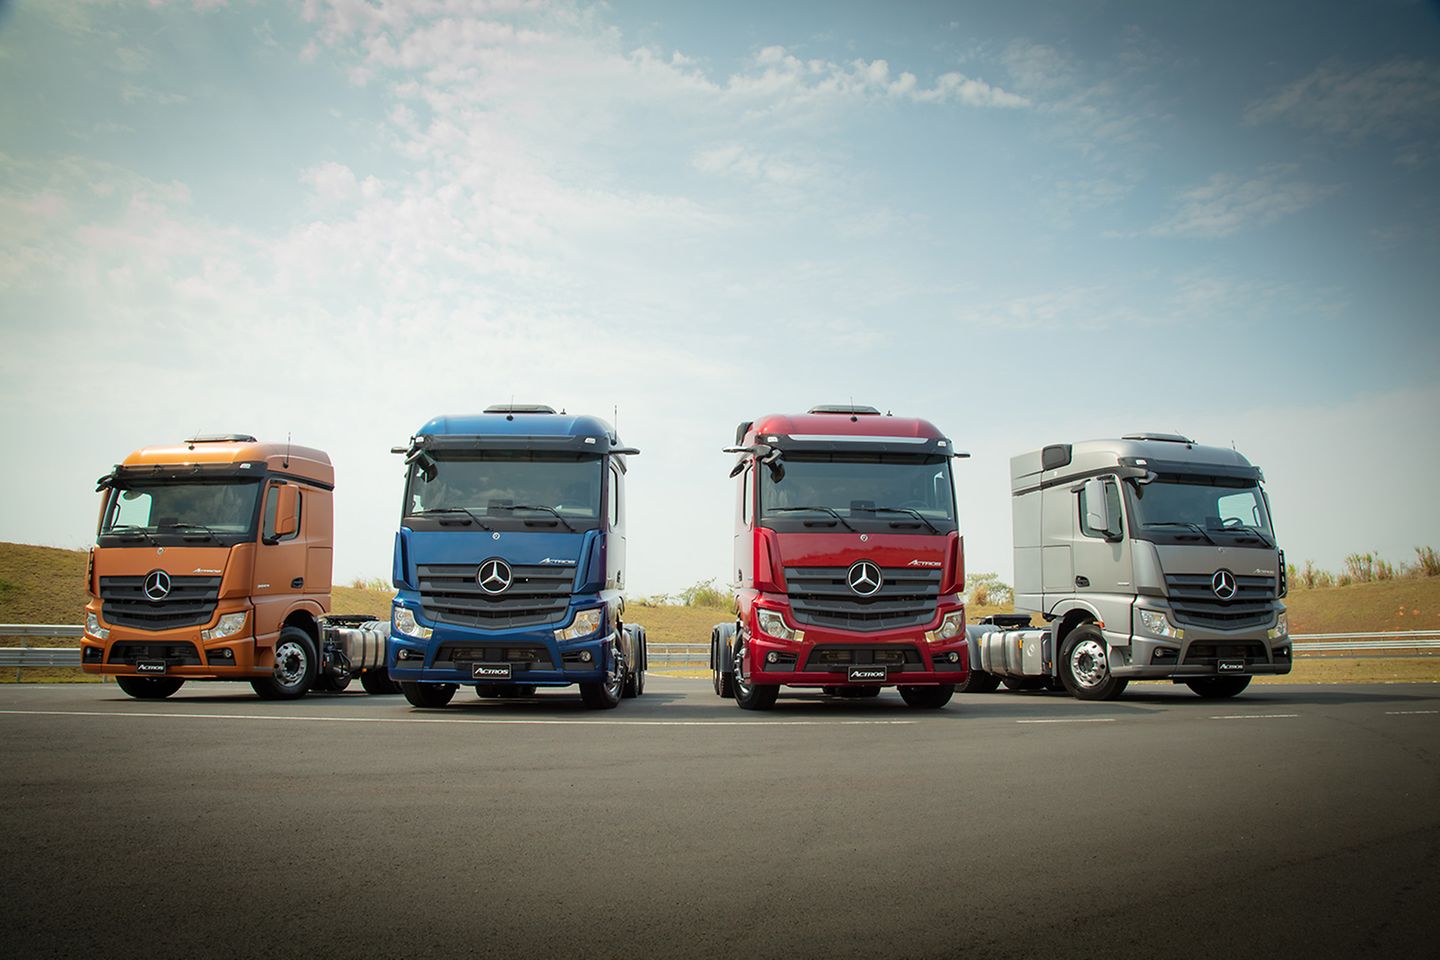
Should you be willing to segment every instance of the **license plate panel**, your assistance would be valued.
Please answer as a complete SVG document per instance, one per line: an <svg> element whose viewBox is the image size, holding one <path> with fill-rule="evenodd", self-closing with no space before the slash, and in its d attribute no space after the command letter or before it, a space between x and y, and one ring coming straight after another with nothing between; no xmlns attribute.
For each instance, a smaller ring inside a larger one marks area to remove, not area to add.
<svg viewBox="0 0 1440 960"><path fill-rule="evenodd" d="M868 664L866 665L852 665L847 668L847 681L851 683L882 683L888 678L888 668L884 665Z"/></svg>
<svg viewBox="0 0 1440 960"><path fill-rule="evenodd" d="M147 675L157 675L166 674L168 666L166 662L162 660L136 660L134 666L136 673Z"/></svg>
<svg viewBox="0 0 1440 960"><path fill-rule="evenodd" d="M1223 658L1216 661L1216 672L1219 674L1240 674L1246 671L1247 665L1245 659Z"/></svg>
<svg viewBox="0 0 1440 960"><path fill-rule="evenodd" d="M472 663L472 677L477 680L490 681L501 681L513 679L512 664L508 663Z"/></svg>

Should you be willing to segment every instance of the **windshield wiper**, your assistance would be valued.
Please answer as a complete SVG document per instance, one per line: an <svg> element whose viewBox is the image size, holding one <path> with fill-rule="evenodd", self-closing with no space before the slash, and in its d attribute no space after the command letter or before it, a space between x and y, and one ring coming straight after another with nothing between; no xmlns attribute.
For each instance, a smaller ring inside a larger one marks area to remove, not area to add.
<svg viewBox="0 0 1440 960"><path fill-rule="evenodd" d="M824 506L794 506L788 507L771 508L769 512L774 513L800 512L811 511L825 513L832 517L849 530L855 532L855 528L848 522L835 509Z"/></svg>
<svg viewBox="0 0 1440 960"><path fill-rule="evenodd" d="M467 508L457 506L455 507L442 507L426 509L416 512L411 516L425 516L441 514L453 514L464 513L483 529L488 531L492 529L477 515Z"/></svg>
<svg viewBox="0 0 1440 960"><path fill-rule="evenodd" d="M516 504L509 507L510 510L530 510L546 512L552 515L570 531L575 533L575 528L553 507L538 505Z"/></svg>
<svg viewBox="0 0 1440 960"><path fill-rule="evenodd" d="M1203 527L1196 523L1192 522L1164 521L1166 522L1148 522L1143 525L1149 527L1170 526L1183 527L1189 529L1198 534L1208 542L1213 545L1219 544L1207 533Z"/></svg>
<svg viewBox="0 0 1440 960"><path fill-rule="evenodd" d="M105 531L105 535L115 535L124 538L131 538L142 537L153 544L157 542L152 534L144 528L136 525L127 524L114 526Z"/></svg>
<svg viewBox="0 0 1440 960"><path fill-rule="evenodd" d="M931 521L918 511L912 508L896 507L884 507L878 506L871 508L876 512L892 512L909 514L924 523L932 532L937 533L941 532Z"/></svg>
<svg viewBox="0 0 1440 960"><path fill-rule="evenodd" d="M1259 529L1249 525L1240 525L1235 527L1225 528L1225 532L1229 532L1241 536L1250 535L1257 539L1267 548L1274 548L1274 543Z"/></svg>
<svg viewBox="0 0 1440 960"><path fill-rule="evenodd" d="M218 542L218 537L213 529L203 524L182 521L178 522L165 524L165 526L172 528L184 528L202 530L211 539Z"/></svg>

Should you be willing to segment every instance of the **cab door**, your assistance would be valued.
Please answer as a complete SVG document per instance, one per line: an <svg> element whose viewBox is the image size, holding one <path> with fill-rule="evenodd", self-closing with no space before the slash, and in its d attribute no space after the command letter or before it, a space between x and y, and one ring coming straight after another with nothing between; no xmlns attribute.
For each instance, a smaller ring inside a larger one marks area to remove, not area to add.
<svg viewBox="0 0 1440 960"><path fill-rule="evenodd" d="M1127 524L1118 480L1112 476L1090 481L1071 494L1075 535L1072 541L1072 559L1075 595L1088 599L1106 622L1122 633L1129 633L1129 608L1134 595ZM1103 510L1092 509L1091 498L1103 498Z"/></svg>
<svg viewBox="0 0 1440 960"><path fill-rule="evenodd" d="M254 567L255 577L252 594L255 611L257 641L267 645L272 642L293 599L306 591L307 543L304 532L307 519L306 494L298 485L278 479L267 484L261 518L260 542L257 547Z"/></svg>

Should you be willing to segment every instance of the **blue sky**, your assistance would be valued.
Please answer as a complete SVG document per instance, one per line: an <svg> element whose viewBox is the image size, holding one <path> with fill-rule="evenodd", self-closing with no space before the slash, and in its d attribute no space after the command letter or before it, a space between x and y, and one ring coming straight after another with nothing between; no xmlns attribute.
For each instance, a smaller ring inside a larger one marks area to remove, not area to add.
<svg viewBox="0 0 1440 960"><path fill-rule="evenodd" d="M1440 203L1440 7L1430 2L1312 3L570 3L452 0L0 2L0 439L46 472L4 471L0 538L74 546L89 542L95 516L91 481L132 448L204 428L285 436L330 450L338 465L337 576L385 573L400 475L387 450L431 416L515 397L619 417L622 435L645 451L632 470L631 583L645 594L724 574L729 558L728 460L719 452L740 419L849 399L933 420L976 456L960 470L970 567L1009 573L1008 456L1039 445L1140 429L1175 430L1240 449L1267 469L1278 529L1291 557L1334 567L1352 550L1408 560L1415 544L1440 544L1440 508L1435 504Z"/></svg>

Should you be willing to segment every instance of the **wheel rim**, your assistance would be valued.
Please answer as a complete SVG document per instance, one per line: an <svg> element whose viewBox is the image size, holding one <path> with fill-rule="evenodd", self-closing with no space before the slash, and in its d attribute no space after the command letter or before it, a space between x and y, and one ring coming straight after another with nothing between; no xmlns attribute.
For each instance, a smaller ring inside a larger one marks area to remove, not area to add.
<svg viewBox="0 0 1440 960"><path fill-rule="evenodd" d="M1085 639L1076 644L1070 653L1069 664L1071 674L1078 686L1089 689L1102 684L1108 677L1108 664L1106 647L1102 642L1092 639Z"/></svg>
<svg viewBox="0 0 1440 960"><path fill-rule="evenodd" d="M273 675L278 684L288 687L293 687L303 679L307 668L307 657L304 648L294 641L288 641L276 647Z"/></svg>
<svg viewBox="0 0 1440 960"><path fill-rule="evenodd" d="M612 699L619 698L623 692L623 687L626 675L626 661L623 653L617 647L614 659L614 668L607 678L606 689L607 695Z"/></svg>
<svg viewBox="0 0 1440 960"><path fill-rule="evenodd" d="M743 648L737 648L733 662L733 675L732 682L738 695L743 698L749 698L751 691L751 685L744 679L742 671L743 661Z"/></svg>

